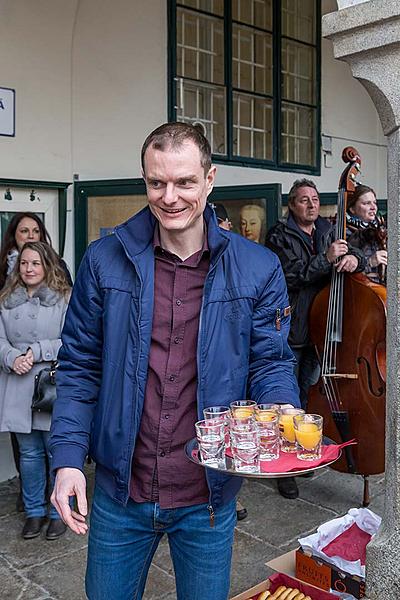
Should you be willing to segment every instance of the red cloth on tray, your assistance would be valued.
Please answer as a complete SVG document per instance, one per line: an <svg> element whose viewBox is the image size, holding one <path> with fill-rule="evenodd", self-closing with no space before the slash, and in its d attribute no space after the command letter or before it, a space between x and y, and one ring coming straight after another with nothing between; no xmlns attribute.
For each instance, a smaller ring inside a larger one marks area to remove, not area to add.
<svg viewBox="0 0 400 600"><path fill-rule="evenodd" d="M312 469L332 461L338 458L341 449L346 446L355 444L356 443L353 439L352 441L337 445L338 444L322 445L321 459L313 461L306 461L298 459L295 453L281 453L278 459L271 461L260 461L260 469L262 473L280 473ZM232 455L230 449L227 449L226 454L232 458Z"/></svg>
<svg viewBox="0 0 400 600"><path fill-rule="evenodd" d="M337 556L348 561L354 562L361 559L361 565L365 565L366 559L366 547L372 536L358 527L359 526L355 523L338 536L321 550L329 557Z"/></svg>

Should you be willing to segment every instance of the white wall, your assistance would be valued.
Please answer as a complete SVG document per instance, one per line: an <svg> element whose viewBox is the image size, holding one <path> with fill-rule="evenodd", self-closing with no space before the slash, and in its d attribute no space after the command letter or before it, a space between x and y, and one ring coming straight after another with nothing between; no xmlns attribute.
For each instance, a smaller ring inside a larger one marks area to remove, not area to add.
<svg viewBox="0 0 400 600"><path fill-rule="evenodd" d="M17 98L17 133L15 138L0 138L0 177L71 181L75 172L82 180L140 177L139 156L140 146L147 133L167 118L167 27L166 2L162 0L67 0L0 0L0 85L16 88ZM321 176L315 178L321 191L335 191L343 164L340 158L343 146L352 144L359 148L363 161L364 181L377 188L378 197L386 197L386 156L385 141L375 109L366 91L352 76L347 65L333 59L331 42L322 40L322 133L333 137L333 154L326 168L323 160ZM299 174L219 165L217 184L224 185L282 182L284 193ZM337 9L334 0L323 0L323 13ZM69 194L69 209L72 210L72 196ZM68 247L72 247L72 238L68 236ZM68 231L73 232L69 222Z"/></svg>
<svg viewBox="0 0 400 600"><path fill-rule="evenodd" d="M167 119L167 3L163 0L112 0L81 0L77 17L72 54L73 78L73 170L83 179L140 177L139 158L141 144L148 133Z"/></svg>

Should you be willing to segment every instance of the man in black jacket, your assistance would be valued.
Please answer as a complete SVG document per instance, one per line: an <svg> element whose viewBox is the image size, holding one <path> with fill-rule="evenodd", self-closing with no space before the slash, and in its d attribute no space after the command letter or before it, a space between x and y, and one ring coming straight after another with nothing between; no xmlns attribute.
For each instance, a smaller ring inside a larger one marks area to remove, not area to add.
<svg viewBox="0 0 400 600"><path fill-rule="evenodd" d="M280 221L268 231L266 244L279 256L287 284L292 313L291 325L288 341L297 361L296 374L299 384L302 407L306 409L309 387L317 382L320 370L317 356L309 338L308 322L310 307L316 295L329 281L333 263L338 271L351 272L364 270L365 258L358 249L349 247L346 241L341 239L335 241L334 227L325 219L319 216L320 202L318 191L314 182L307 179L295 180L288 196L289 213L286 221ZM282 496L293 498L298 496L297 486L294 478L278 479L278 488Z"/></svg>

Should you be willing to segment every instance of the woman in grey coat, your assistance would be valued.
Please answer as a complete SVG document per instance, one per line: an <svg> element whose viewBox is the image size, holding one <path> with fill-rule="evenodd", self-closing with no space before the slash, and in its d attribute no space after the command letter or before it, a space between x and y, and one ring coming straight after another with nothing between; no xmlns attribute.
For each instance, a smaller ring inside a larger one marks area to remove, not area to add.
<svg viewBox="0 0 400 600"><path fill-rule="evenodd" d="M16 433L21 453L20 463L24 506L27 518L22 533L25 540L38 536L46 520L47 506L45 493L46 483L46 463L47 445L51 419L51 413L33 413L31 407L35 375L42 369L56 359L61 343L61 332L67 307L70 289L56 254L48 244L41 242L28 242L23 246L14 271L0 294L0 431L7 431ZM49 524L46 534L48 540L56 539L65 532L65 526L55 509L51 507Z"/></svg>

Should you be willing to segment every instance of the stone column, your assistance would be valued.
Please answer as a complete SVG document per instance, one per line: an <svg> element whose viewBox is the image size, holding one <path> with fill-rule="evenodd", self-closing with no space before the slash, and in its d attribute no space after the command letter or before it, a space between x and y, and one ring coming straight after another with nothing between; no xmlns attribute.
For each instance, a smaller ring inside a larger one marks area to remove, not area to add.
<svg viewBox="0 0 400 600"><path fill-rule="evenodd" d="M386 479L385 508L381 530L367 548L367 595L370 600L393 600L400 597L400 200L400 2L396 0L369 0L324 16L322 26L323 36L333 40L335 58L348 62L354 77L364 85L375 105L388 141L388 251L387 354ZM373 440L371 440L371 452L373 452Z"/></svg>

